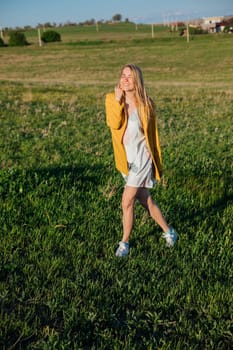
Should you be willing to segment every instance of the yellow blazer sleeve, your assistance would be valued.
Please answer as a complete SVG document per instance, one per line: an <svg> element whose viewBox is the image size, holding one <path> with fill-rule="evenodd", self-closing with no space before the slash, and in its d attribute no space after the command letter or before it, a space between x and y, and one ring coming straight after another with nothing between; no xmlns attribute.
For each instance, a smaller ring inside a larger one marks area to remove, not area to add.
<svg viewBox="0 0 233 350"><path fill-rule="evenodd" d="M115 98L115 94L113 93L108 93L106 96L105 102L106 114L106 118L107 124L111 129L115 129L117 130L121 128L124 122L124 116L123 109L124 111L124 106L123 102L121 105Z"/></svg>
<svg viewBox="0 0 233 350"><path fill-rule="evenodd" d="M156 114L154 113L151 119L153 119L151 121L153 126L151 127L152 131L152 132L150 136L154 135L151 141L153 152L154 163L156 167L155 175L158 181L162 176L162 157L160 144L158 128L158 123Z"/></svg>
<svg viewBox="0 0 233 350"><path fill-rule="evenodd" d="M119 103L115 98L115 93L110 93L106 95L105 101L106 115L106 120L107 124L111 131L114 154L116 167L118 170L128 176L128 166L126 154L122 140L123 140L123 137L127 123L127 118L126 116L124 103Z"/></svg>
<svg viewBox="0 0 233 350"><path fill-rule="evenodd" d="M143 127L148 147L153 161L155 173L155 179L159 181L162 175L162 160L160 144L158 129L156 111L155 113L154 104L153 107L150 111L150 114L148 119L146 116L146 111L143 115Z"/></svg>

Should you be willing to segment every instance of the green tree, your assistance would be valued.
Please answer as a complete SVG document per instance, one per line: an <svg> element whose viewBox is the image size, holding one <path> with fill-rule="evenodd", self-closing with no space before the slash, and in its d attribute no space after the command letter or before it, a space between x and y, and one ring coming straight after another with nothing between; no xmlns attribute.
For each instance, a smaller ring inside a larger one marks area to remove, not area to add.
<svg viewBox="0 0 233 350"><path fill-rule="evenodd" d="M29 45L29 44L26 39L25 34L23 32L15 31L13 32L10 33L9 43L8 41L9 46L22 46Z"/></svg>
<svg viewBox="0 0 233 350"><path fill-rule="evenodd" d="M61 36L58 32L51 30L47 30L49 31L46 31L42 34L41 39L42 41L46 43L53 42L57 42L61 41Z"/></svg>
<svg viewBox="0 0 233 350"><path fill-rule="evenodd" d="M116 22L120 22L122 19L122 15L120 14L115 14L112 18L112 20Z"/></svg>

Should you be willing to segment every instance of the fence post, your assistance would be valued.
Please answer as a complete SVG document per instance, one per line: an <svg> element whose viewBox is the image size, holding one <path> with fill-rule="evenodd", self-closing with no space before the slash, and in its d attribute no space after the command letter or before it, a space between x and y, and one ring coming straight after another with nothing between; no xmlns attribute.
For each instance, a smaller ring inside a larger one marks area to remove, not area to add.
<svg viewBox="0 0 233 350"><path fill-rule="evenodd" d="M187 43L189 43L189 23L187 23Z"/></svg>
<svg viewBox="0 0 233 350"><path fill-rule="evenodd" d="M42 46L41 35L40 28L38 28L38 36L39 46L41 47Z"/></svg>
<svg viewBox="0 0 233 350"><path fill-rule="evenodd" d="M151 24L151 28L152 38L154 38L154 26L155 25Z"/></svg>

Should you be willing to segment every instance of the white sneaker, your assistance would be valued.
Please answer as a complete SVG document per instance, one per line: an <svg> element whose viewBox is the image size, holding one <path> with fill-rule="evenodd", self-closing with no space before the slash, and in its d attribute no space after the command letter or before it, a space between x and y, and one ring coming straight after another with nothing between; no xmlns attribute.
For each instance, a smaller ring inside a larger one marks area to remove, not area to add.
<svg viewBox="0 0 233 350"><path fill-rule="evenodd" d="M166 246L169 247L173 247L176 242L178 238L178 236L173 227L170 227L169 231L167 233L163 233L163 237L166 241Z"/></svg>
<svg viewBox="0 0 233 350"><path fill-rule="evenodd" d="M129 251L129 243L120 241L119 244L118 248L116 252L116 256L119 257L124 257L128 255Z"/></svg>

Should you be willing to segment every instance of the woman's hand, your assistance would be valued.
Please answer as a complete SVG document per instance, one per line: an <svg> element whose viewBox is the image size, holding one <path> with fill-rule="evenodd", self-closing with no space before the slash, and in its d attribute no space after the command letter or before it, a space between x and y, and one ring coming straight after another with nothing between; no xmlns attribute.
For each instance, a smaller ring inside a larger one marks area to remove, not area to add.
<svg viewBox="0 0 233 350"><path fill-rule="evenodd" d="M115 97L118 102L121 103L121 101L123 97L123 90L121 89L119 84L115 86Z"/></svg>

